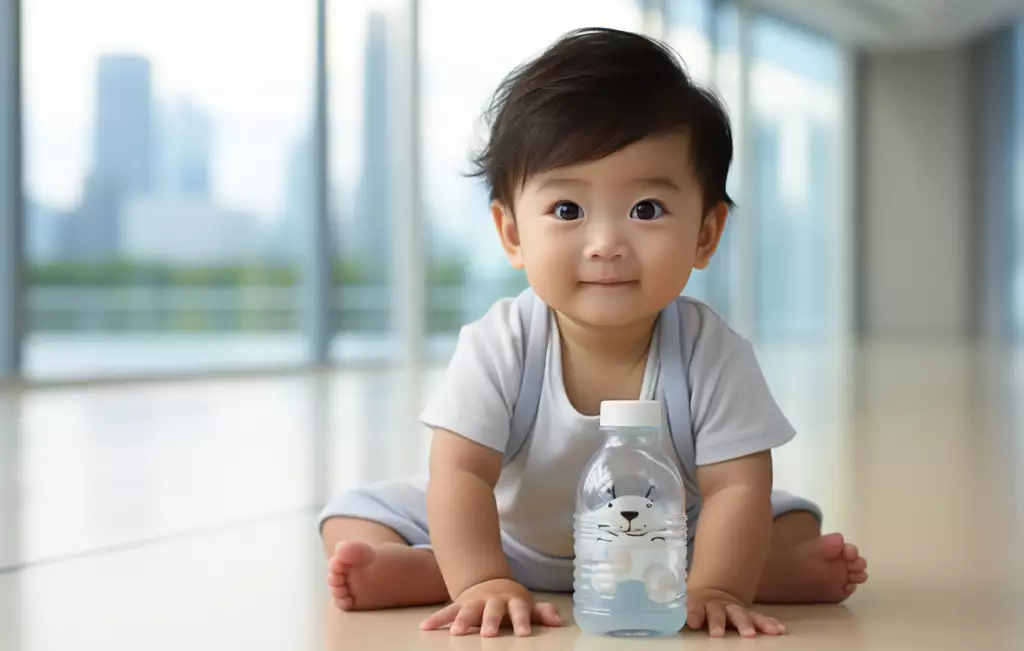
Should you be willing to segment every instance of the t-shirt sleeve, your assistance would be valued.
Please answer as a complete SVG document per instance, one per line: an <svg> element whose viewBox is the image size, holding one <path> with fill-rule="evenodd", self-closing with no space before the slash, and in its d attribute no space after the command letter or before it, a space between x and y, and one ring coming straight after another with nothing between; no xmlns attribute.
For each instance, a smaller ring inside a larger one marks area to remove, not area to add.
<svg viewBox="0 0 1024 651"><path fill-rule="evenodd" d="M718 463L762 452L785 444L795 436L795 431L774 399L762 372L751 343L737 334L705 305L695 319L698 333L693 349L690 366L691 412L695 442L695 461L698 466Z"/></svg>
<svg viewBox="0 0 1024 651"><path fill-rule="evenodd" d="M522 328L513 299L501 299L480 319L462 328L455 351L440 382L420 417L422 423L431 429L445 429L499 452L504 452L508 439L513 408L518 395L522 369Z"/></svg>

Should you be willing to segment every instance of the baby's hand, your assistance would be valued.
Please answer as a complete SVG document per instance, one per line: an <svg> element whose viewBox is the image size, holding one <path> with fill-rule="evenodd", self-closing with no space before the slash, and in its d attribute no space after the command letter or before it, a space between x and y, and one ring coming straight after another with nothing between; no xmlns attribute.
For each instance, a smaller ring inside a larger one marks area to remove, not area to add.
<svg viewBox="0 0 1024 651"><path fill-rule="evenodd" d="M772 636L785 634L786 628L779 621L748 609L742 601L723 591L707 589L696 589L688 592L687 598L688 606L688 616L687 625L694 630L702 629L706 623L710 637L724 637L727 624L736 629L742 637L752 638L761 633Z"/></svg>
<svg viewBox="0 0 1024 651"><path fill-rule="evenodd" d="M531 632L531 621L547 626L555 627L563 625L556 607L550 603L535 603L530 592L520 584L506 579L496 579L477 584L467 589L451 604L433 614L420 625L423 630L435 630L450 623L451 635L467 635L472 627L479 626L481 637L496 637L503 624L510 622L516 636L529 636Z"/></svg>

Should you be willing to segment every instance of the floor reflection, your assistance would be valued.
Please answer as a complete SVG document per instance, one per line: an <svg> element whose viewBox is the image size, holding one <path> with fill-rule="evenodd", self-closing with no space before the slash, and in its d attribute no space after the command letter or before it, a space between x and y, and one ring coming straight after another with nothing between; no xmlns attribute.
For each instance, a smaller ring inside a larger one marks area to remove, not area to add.
<svg viewBox="0 0 1024 651"><path fill-rule="evenodd" d="M314 525L316 509L333 493L355 485L425 472L429 437L414 419L438 377L439 369L335 372L268 378L69 388L0 394L0 649L7 651L128 648L387 649L479 648L480 640L420 635L416 611L345 618L325 607L324 568ZM819 501L827 512L827 528L842 530L859 544L872 563L872 583L844 609L800 609L783 611L805 634L786 641L787 648L880 649L915 648L915 639L934 651L965 648L1007 648L1015 607L1024 604L1024 562L1017 551L1024 538L1024 359L1021 350L985 350L948 346L875 345L857 350L776 345L759 350L767 379L801 436L776 454L777 483ZM492 649L603 648L569 630L527 641L505 639L486 644ZM696 648L710 643L698 636L687 641Z"/></svg>

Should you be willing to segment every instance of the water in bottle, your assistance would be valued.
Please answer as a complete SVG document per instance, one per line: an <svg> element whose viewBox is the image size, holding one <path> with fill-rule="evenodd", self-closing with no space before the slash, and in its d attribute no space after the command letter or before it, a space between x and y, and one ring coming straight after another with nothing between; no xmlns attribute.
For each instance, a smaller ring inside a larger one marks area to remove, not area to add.
<svg viewBox="0 0 1024 651"><path fill-rule="evenodd" d="M602 403L600 421L605 443L588 463L578 486L575 522L574 617L584 633L621 636L650 636L673 635L682 629L686 622L687 532L684 484L667 452L663 435L664 409L659 401L607 401Z"/></svg>

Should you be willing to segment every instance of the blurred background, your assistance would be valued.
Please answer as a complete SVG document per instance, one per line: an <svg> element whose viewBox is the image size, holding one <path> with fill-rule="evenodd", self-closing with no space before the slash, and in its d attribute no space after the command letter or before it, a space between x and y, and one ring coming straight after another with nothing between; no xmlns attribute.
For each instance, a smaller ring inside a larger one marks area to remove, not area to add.
<svg viewBox="0 0 1024 651"><path fill-rule="evenodd" d="M738 157L730 180L740 205L714 268L697 276L687 291L710 302L751 338L814 343L841 337L970 337L985 332L1007 338L1024 331L1024 210L1020 194L1024 69L1015 2L933 0L723 1L707 0L573 0L506 3L463 0L351 0L324 3L265 0L4 0L5 62L2 180L3 196L3 376L34 381L359 362L444 361L460 324L479 316L493 300L522 289L524 277L507 267L492 230L482 184L466 177L469 150L484 135L478 117L503 74L573 27L599 25L642 31L666 40L683 56L693 76L721 92L735 121Z"/></svg>
<svg viewBox="0 0 1024 651"><path fill-rule="evenodd" d="M739 204L711 268L696 275L686 292L709 302L756 345L771 388L802 436L776 455L776 482L820 502L828 525L852 535L872 561L874 590L854 607L870 648L1016 648L1012 643L976 646L977 637L1011 631L1013 622L976 624L972 589L1024 578L1024 559L998 546L1024 542L1024 70L1024 0L0 0L0 649L231 648L322 648L323 571L314 524L316 508L339 489L423 470L430 438L415 429L415 416L452 351L460 326L526 285L499 249L482 184L467 178L470 151L485 134L479 116L503 75L572 28L604 25L656 35L680 52L693 76L721 93L733 119L737 150L729 188ZM882 615L928 594L942 595L953 629ZM947 527L951 512L970 526Z"/></svg>

